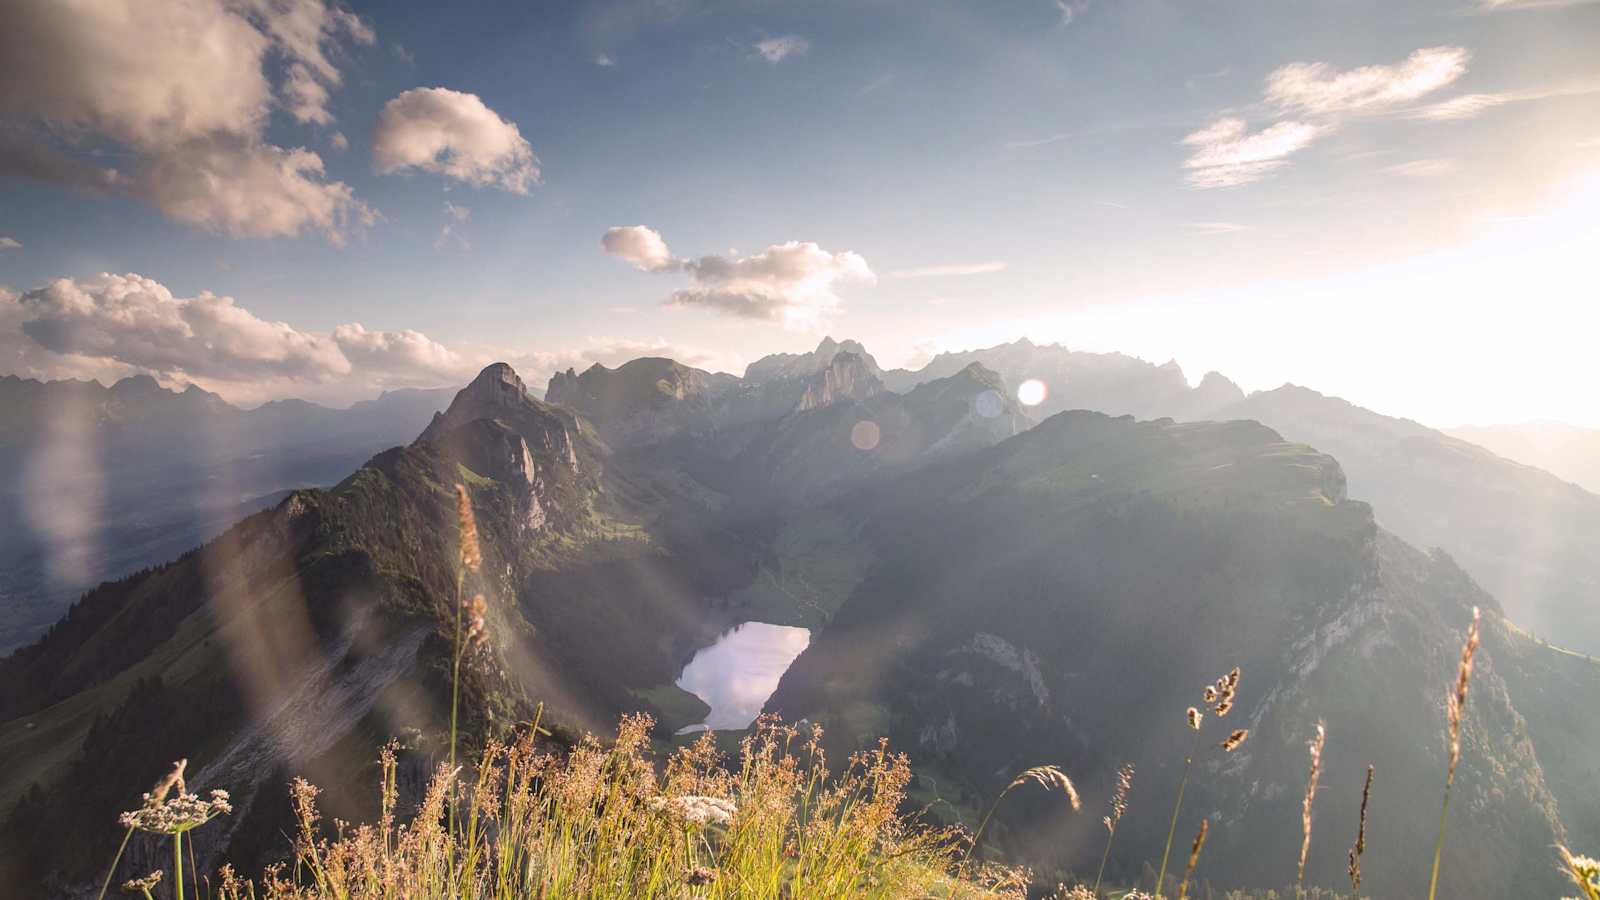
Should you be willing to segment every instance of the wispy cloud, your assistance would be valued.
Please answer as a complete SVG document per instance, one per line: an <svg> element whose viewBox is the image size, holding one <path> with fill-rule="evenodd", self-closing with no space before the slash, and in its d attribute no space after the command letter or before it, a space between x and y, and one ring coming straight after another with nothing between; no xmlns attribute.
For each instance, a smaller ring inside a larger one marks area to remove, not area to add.
<svg viewBox="0 0 1600 900"><path fill-rule="evenodd" d="M598 66L605 67L614 67L617 62L616 57L609 53L599 53L593 59L593 63Z"/></svg>
<svg viewBox="0 0 1600 900"><path fill-rule="evenodd" d="M1459 161L1447 158L1430 158L1414 160L1385 167L1378 170L1381 174L1411 178L1431 178L1451 174L1460 170Z"/></svg>
<svg viewBox="0 0 1600 900"><path fill-rule="evenodd" d="M1476 10L1482 12L1493 12L1561 7L1589 4L1598 0L1480 0L1475 5Z"/></svg>
<svg viewBox="0 0 1600 900"><path fill-rule="evenodd" d="M1002 260L970 264L951 264L916 267L894 270L889 273L891 277L903 279L910 278L966 276L998 272L1007 269L1007 263Z"/></svg>
<svg viewBox="0 0 1600 900"><path fill-rule="evenodd" d="M1412 101L1447 86L1465 73L1470 53L1461 47L1433 47L1415 50L1403 61L1390 65L1371 65L1340 72L1325 63L1293 63L1279 68L1268 76L1264 99L1282 109L1309 115L1332 115L1365 113Z"/></svg>
<svg viewBox="0 0 1600 900"><path fill-rule="evenodd" d="M1071 137L1069 133L1059 133L1044 138L1008 141L1001 145L1006 149L1021 149L1042 146L1059 142Z"/></svg>
<svg viewBox="0 0 1600 900"><path fill-rule="evenodd" d="M1465 72L1470 53L1459 47L1419 48L1397 63L1365 66L1342 71L1322 62L1295 62L1280 67L1267 75L1262 98L1268 109L1276 110L1276 121L1252 132L1245 119L1237 115L1221 117L1183 138L1182 144L1192 149L1184 164L1190 186L1201 189L1228 188L1259 181L1288 166L1288 158L1341 127L1350 118L1380 114L1417 100L1454 82Z"/></svg>
<svg viewBox="0 0 1600 900"><path fill-rule="evenodd" d="M756 53L768 63L776 64L792 56L805 54L810 48L810 42L803 36L791 34L767 38L757 42L754 46Z"/></svg>
<svg viewBox="0 0 1600 900"><path fill-rule="evenodd" d="M1299 121L1283 121L1251 133L1242 118L1224 118L1186 136L1181 143L1191 148L1191 155L1183 164L1189 171L1187 178L1192 186L1202 189L1232 187L1257 181L1286 166L1288 157L1310 145L1323 132L1319 126Z"/></svg>
<svg viewBox="0 0 1600 900"><path fill-rule="evenodd" d="M21 249L22 244L13 238L8 236L0 236L0 250L10 250Z"/></svg>
<svg viewBox="0 0 1600 900"><path fill-rule="evenodd" d="M1060 15L1060 22L1062 26L1070 25L1079 14L1087 9L1091 4L1092 0L1054 0Z"/></svg>
<svg viewBox="0 0 1600 900"><path fill-rule="evenodd" d="M1434 121L1461 121L1475 118L1491 110L1508 104L1543 100L1560 97L1600 93L1600 83L1588 82L1543 88L1467 94L1412 110L1407 114L1412 118Z"/></svg>
<svg viewBox="0 0 1600 900"><path fill-rule="evenodd" d="M1225 235L1250 230L1250 226L1227 222L1199 222L1188 224L1187 228L1193 233L1201 235Z"/></svg>

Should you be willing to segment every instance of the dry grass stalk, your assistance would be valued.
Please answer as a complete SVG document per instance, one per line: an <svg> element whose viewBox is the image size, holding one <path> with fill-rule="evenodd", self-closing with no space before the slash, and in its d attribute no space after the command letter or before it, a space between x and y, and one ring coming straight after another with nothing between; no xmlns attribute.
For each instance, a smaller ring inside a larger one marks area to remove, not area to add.
<svg viewBox="0 0 1600 900"><path fill-rule="evenodd" d="M1154 889L1158 898L1162 890L1177 822L1194 759L1199 749L1203 716L1199 709L1191 707L1185 712L1188 725L1194 732L1193 743L1185 762L1184 772L1176 799L1160 867ZM1231 671L1203 689L1202 695L1204 703L1219 717L1227 715L1234 705L1241 674L1240 667L1234 667Z"/></svg>
<svg viewBox="0 0 1600 900"><path fill-rule="evenodd" d="M301 825L292 866L269 871L258 884L221 872L218 900L502 900L521 897L654 898L725 900L754 896L889 900L934 896L967 900L1023 897L1021 873L990 866L972 880L956 876L960 832L924 828L900 813L911 776L908 759L884 747L853 755L839 774L831 776L818 740L800 742L798 730L764 717L741 744L738 758L728 765L710 734L676 752L659 768L652 759L649 717L625 717L612 744L589 737L560 757L539 750L535 728L523 729L511 743L489 742L478 761L459 830L444 825L444 805L456 786L456 774L441 767L413 820L404 824L344 826L332 840L318 831L315 788L299 789L294 802ZM1056 776L1041 772L1034 781L1064 790Z"/></svg>
<svg viewBox="0 0 1600 900"><path fill-rule="evenodd" d="M1326 730L1323 722L1319 721L1315 727L1315 736L1308 744L1310 760L1310 770L1302 807L1302 822L1303 838L1298 861L1297 888L1297 895L1303 894L1304 875L1310 845L1312 829L1312 812L1316 792L1322 770L1322 760L1326 739Z"/></svg>
<svg viewBox="0 0 1600 900"><path fill-rule="evenodd" d="M1356 841L1349 852L1349 863L1348 870L1354 894L1358 897L1362 878L1361 859L1366 846L1367 816L1375 768L1369 764L1367 771L1360 808L1358 835Z"/></svg>
<svg viewBox="0 0 1600 900"><path fill-rule="evenodd" d="M1025 770L1016 776L999 794L984 817L973 837L967 851L968 857L976 850L987 825L1004 797L1014 789L1030 782L1038 784L1047 791L1059 791L1064 794L1072 811L1078 811L1081 807L1080 798L1071 780L1055 765L1042 765Z"/></svg>
<svg viewBox="0 0 1600 900"><path fill-rule="evenodd" d="M1209 819L1203 819L1196 835L1186 867L1184 875L1179 888L1178 900L1185 900L1189 883L1193 876L1202 849L1206 840L1209 828Z"/></svg>
<svg viewBox="0 0 1600 900"><path fill-rule="evenodd" d="M1474 658L1480 639L1480 610L1475 606L1472 610L1472 618L1462 650L1457 676L1453 689L1447 697L1447 738L1449 749L1449 763L1428 895L1429 900L1433 900L1436 895L1450 795L1460 754L1460 735Z"/></svg>
<svg viewBox="0 0 1600 900"><path fill-rule="evenodd" d="M1116 786L1111 802L1111 813L1103 818L1103 823L1108 830L1108 837L1091 897L1097 897L1117 827L1126 812L1128 795L1131 790L1131 784L1135 769L1132 763L1125 763L1118 769Z"/></svg>

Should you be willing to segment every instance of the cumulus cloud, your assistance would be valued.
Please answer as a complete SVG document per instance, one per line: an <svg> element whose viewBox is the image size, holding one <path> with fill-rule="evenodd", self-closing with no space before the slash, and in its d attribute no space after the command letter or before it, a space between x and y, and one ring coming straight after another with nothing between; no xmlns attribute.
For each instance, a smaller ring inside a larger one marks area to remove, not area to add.
<svg viewBox="0 0 1600 900"><path fill-rule="evenodd" d="M504 120L475 95L439 87L410 89L387 102L382 110L373 137L373 162L379 173L390 174L413 169L439 174L477 186L497 186L513 193L524 194L541 179L537 158L515 124Z"/></svg>
<svg viewBox="0 0 1600 900"><path fill-rule="evenodd" d="M647 272L685 272L691 277L689 286L670 293L663 304L670 307L703 307L734 317L783 322L787 325L811 324L841 304L834 287L844 283L875 283L876 277L862 256L850 251L829 253L813 242L792 241L770 246L758 254L741 257L709 255L693 259L675 259L659 233L642 225L610 228L602 238L602 249Z"/></svg>
<svg viewBox="0 0 1600 900"><path fill-rule="evenodd" d="M664 240L657 231L642 225L613 227L607 230L600 240L603 252L620 258L642 271L651 272L669 271L683 267L683 263L672 256Z"/></svg>
<svg viewBox="0 0 1600 900"><path fill-rule="evenodd" d="M1198 188L1232 187L1256 181L1287 165L1288 157L1310 145L1322 131L1318 126L1298 121L1283 121L1251 133L1243 119L1230 117L1217 120L1210 125L1186 136L1181 143L1192 149L1186 163L1189 184Z"/></svg>
<svg viewBox="0 0 1600 900"><path fill-rule="evenodd" d="M894 270L889 273L891 277L903 279L908 278L964 276L993 273L1007 269L1007 263L1001 261L981 262L983 263L938 265L916 267Z"/></svg>
<svg viewBox="0 0 1600 900"><path fill-rule="evenodd" d="M240 380L259 376L319 380L350 373L350 364L333 340L297 330L285 323L263 320L226 297L204 292L193 298L177 298L161 283L135 274L102 274L86 279L62 278L20 295L21 331L43 348L57 354L102 359L165 374Z"/></svg>
<svg viewBox="0 0 1600 900"><path fill-rule="evenodd" d="M791 34L766 38L757 42L754 46L756 53L768 63L776 64L791 56L806 54L810 47L810 42L802 36Z"/></svg>
<svg viewBox="0 0 1600 900"><path fill-rule="evenodd" d="M601 363L612 367L639 356L666 356L691 365L726 370L742 368L741 360L657 340L591 337L556 351L469 344L450 346L414 329L376 330L357 322L340 325L327 335L262 318L230 298L203 292L192 298L178 297L158 281L135 274L103 274L83 279L61 278L21 294L0 285L0 371L38 379L91 378L107 383L132 374L152 374L167 385L198 384L235 402L248 403L293 396L340 404L367 398L384 389L461 386L492 361L508 361L532 384L540 384L554 372Z"/></svg>
<svg viewBox="0 0 1600 900"><path fill-rule="evenodd" d="M1341 72L1324 63L1293 63L1279 68L1268 76L1265 94L1268 101L1286 110L1315 115L1362 113L1410 102L1449 85L1465 73L1470 53L1461 47L1433 47L1415 50L1403 61L1390 65L1369 65Z"/></svg>
<svg viewBox="0 0 1600 900"><path fill-rule="evenodd" d="M370 331L358 322L335 327L333 340L353 368L370 373L424 375L448 379L463 377L479 366L477 361L452 350L422 333L411 329L396 331Z"/></svg>
<svg viewBox="0 0 1600 900"><path fill-rule="evenodd" d="M1298 62L1279 67L1266 77L1263 102L1277 110L1279 119L1252 132L1243 117L1223 116L1181 139L1191 152L1184 163L1190 185L1201 189L1234 187L1258 181L1288 166L1288 158L1324 136L1337 131L1347 119L1384 112L1417 100L1454 82L1465 72L1470 53L1459 47L1418 48L1397 64L1365 66L1341 71L1323 62Z"/></svg>
<svg viewBox="0 0 1600 900"><path fill-rule="evenodd" d="M147 200L177 220L237 236L290 236L314 229L338 241L349 225L370 222L371 214L346 185L326 179L320 158L308 150L279 148L263 140L271 109L281 108L303 123L331 123L325 101L341 78L328 53L343 39L370 43L371 30L355 16L321 0L110 0L90 3L31 3L24 0L0 0L0 13L8 25L0 33L0 116L13 120L0 133L0 172L78 187L126 192ZM121 172L82 162L81 155L110 143L131 161L131 171ZM271 56L286 61L276 90L266 72Z"/></svg>
<svg viewBox="0 0 1600 900"><path fill-rule="evenodd" d="M0 250L10 250L21 249L22 244L14 238L7 236L0 236Z"/></svg>

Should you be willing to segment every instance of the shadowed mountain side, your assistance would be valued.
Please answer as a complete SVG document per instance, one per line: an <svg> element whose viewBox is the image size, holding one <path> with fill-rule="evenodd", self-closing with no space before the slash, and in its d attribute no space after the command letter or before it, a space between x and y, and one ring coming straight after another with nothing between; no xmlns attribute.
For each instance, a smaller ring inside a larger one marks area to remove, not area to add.
<svg viewBox="0 0 1600 900"><path fill-rule="evenodd" d="M1240 707L1209 728L1179 831L1188 835L1203 814L1213 817L1206 869L1218 884L1267 887L1293 881L1306 741L1318 717L1328 721L1329 751L1308 883L1339 884L1366 763L1376 762L1380 778L1367 880L1376 896L1415 896L1425 885L1445 761L1444 701L1472 604L1497 621L1496 606L1445 557L1420 553L1375 527L1368 506L1345 499L1343 474L1333 459L1251 422L1207 423L1138 422L1082 412L1061 414L994 448L933 465L835 504L869 539L874 559L851 595L783 679L767 709L820 722L839 750L883 732L920 762L924 800L974 812L1020 768L1057 762L1090 794L1091 811L1107 796L1118 764L1133 760L1139 769L1112 871L1121 881L1136 878L1141 861L1158 860L1188 738L1183 708L1199 703L1201 688L1236 664L1244 669ZM1546 895L1560 888L1547 848L1565 834L1527 729L1488 650L1475 680L1459 786L1473 812L1453 818L1444 896ZM1045 870L1092 866L1105 837L1097 814L1061 818L1058 804L1021 798L1002 814L995 841ZM1214 748L1232 728L1251 728L1250 740L1232 756Z"/></svg>
<svg viewBox="0 0 1600 900"><path fill-rule="evenodd" d="M1484 449L1408 420L1387 417L1305 388L1289 386L1257 394L1224 412L1230 416L1259 419L1293 440L1305 442L1338 458L1350 479L1352 496L1372 502L1380 524L1417 546L1444 548L1503 605L1508 615L1522 627L1562 645L1587 653L1600 652L1600 497L1544 472L1506 459Z"/></svg>

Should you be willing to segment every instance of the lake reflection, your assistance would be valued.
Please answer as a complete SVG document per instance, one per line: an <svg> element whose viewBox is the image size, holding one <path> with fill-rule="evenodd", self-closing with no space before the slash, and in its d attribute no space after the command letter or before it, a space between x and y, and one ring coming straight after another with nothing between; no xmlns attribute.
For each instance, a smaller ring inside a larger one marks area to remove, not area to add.
<svg viewBox="0 0 1600 900"><path fill-rule="evenodd" d="M747 621L722 635L714 644L699 651L685 668L677 683L679 687L698 696L710 706L711 710L705 722L680 729L679 733L709 729L723 730L744 728L754 720L775 690L781 677L793 661L809 645L810 633L806 628Z"/></svg>

